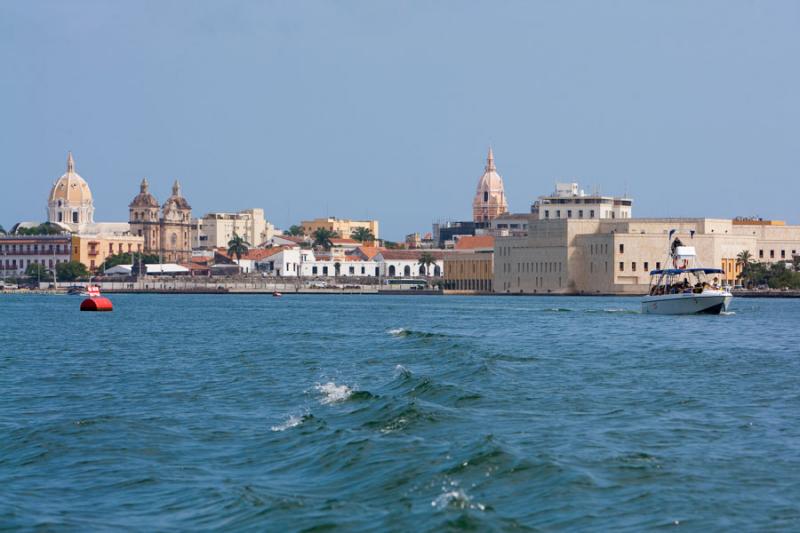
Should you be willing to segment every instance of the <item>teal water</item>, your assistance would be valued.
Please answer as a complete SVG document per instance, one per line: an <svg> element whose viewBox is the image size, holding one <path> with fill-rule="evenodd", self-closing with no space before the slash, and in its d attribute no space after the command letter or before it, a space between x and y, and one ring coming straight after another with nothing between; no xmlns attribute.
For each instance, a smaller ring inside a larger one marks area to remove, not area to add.
<svg viewBox="0 0 800 533"><path fill-rule="evenodd" d="M737 299L728 316L663 317L639 315L637 298L350 296L116 295L114 313L78 313L80 297L0 296L0 528L50 530L357 530L643 530L678 526L690 530L800 530L800 300Z"/></svg>

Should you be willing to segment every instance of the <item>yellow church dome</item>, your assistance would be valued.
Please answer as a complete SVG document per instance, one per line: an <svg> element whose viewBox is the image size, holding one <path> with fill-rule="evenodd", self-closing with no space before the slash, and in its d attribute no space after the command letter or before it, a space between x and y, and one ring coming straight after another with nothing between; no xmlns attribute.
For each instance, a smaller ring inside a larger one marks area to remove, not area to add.
<svg viewBox="0 0 800 533"><path fill-rule="evenodd" d="M67 170L53 185L48 198L48 222L58 224L73 231L78 231L87 224L94 224L94 210L92 193L86 181L76 172L73 158L70 151L67 161Z"/></svg>
<svg viewBox="0 0 800 533"><path fill-rule="evenodd" d="M62 205L67 205L76 206L90 204L93 202L92 193L86 181L76 172L73 158L71 152L68 154L67 171L54 183L49 196L49 203L57 204L60 200Z"/></svg>

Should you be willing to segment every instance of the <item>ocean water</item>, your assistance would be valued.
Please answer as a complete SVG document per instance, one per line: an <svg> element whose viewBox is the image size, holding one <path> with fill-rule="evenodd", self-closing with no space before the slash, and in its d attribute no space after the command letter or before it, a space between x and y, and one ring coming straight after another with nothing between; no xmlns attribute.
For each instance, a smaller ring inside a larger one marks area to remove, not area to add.
<svg viewBox="0 0 800 533"><path fill-rule="evenodd" d="M644 530L677 527L687 530L800 530L800 300L735 299L730 315L677 317L640 315L636 298L355 296L116 295L114 313L79 313L79 296L0 296L0 529L47 530L192 530L369 531Z"/></svg>

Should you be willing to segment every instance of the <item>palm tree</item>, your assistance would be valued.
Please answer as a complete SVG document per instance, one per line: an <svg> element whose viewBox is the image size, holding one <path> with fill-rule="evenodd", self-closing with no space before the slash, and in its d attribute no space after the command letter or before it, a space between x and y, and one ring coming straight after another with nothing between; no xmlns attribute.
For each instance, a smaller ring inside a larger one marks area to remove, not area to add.
<svg viewBox="0 0 800 533"><path fill-rule="evenodd" d="M751 253L747 250L743 250L738 254L736 258L737 264L741 266L741 271L739 277L745 279L749 277L752 269L752 265L754 261Z"/></svg>
<svg viewBox="0 0 800 533"><path fill-rule="evenodd" d="M329 230L325 228L319 228L315 230L312 236L314 240L313 243L317 246L322 248L328 251L332 246L331 239L338 237L338 235L336 232Z"/></svg>
<svg viewBox="0 0 800 533"><path fill-rule="evenodd" d="M752 262L753 260L752 256L748 250L742 250L737 256L737 262L742 265L746 265Z"/></svg>
<svg viewBox="0 0 800 533"><path fill-rule="evenodd" d="M228 245L228 255L232 257L232 256L236 256L237 260L237 265L240 261L242 256L247 254L251 245L251 244L244 239L245 238L238 236L234 231L233 237L229 240Z"/></svg>
<svg viewBox="0 0 800 533"><path fill-rule="evenodd" d="M352 231L351 235L354 240L361 242L370 242L375 240L375 236L369 228L365 227L357 227Z"/></svg>
<svg viewBox="0 0 800 533"><path fill-rule="evenodd" d="M436 260L432 253L426 251L421 254L418 262L420 266L425 272L429 274L430 270L429 271L430 266L436 263Z"/></svg>

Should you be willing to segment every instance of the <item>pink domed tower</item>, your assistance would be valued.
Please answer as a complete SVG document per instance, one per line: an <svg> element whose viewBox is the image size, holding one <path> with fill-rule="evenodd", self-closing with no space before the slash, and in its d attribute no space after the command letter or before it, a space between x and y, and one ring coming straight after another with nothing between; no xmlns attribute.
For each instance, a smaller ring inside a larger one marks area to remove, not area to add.
<svg viewBox="0 0 800 533"><path fill-rule="evenodd" d="M494 161L493 150L489 148L486 167L484 173L479 180L475 197L473 203L473 221L477 223L486 223L509 211L505 197L503 180L497 171Z"/></svg>

